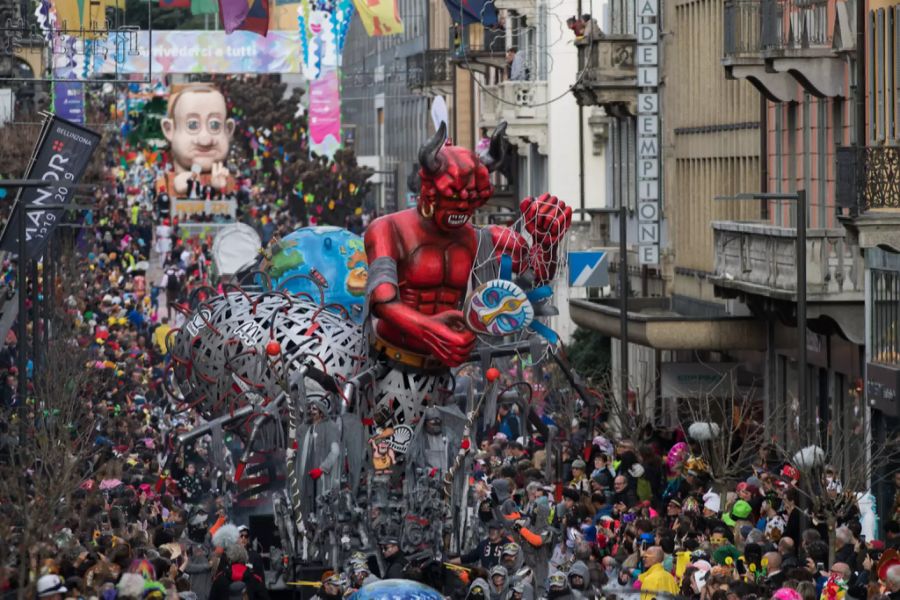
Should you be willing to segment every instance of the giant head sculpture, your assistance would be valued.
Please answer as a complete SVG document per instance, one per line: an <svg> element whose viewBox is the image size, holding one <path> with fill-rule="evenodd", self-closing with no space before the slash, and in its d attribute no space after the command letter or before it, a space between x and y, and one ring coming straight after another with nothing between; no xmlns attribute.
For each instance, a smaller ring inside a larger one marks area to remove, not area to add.
<svg viewBox="0 0 900 600"><path fill-rule="evenodd" d="M230 143L235 127L234 121L228 118L225 98L219 90L208 84L192 84L171 95L169 99L167 115L161 122L163 134L169 142L171 158L174 164L176 193L185 191L187 182L193 173L206 175L210 178L209 183L216 189L223 189L227 182L227 172L223 164L228 155Z"/></svg>

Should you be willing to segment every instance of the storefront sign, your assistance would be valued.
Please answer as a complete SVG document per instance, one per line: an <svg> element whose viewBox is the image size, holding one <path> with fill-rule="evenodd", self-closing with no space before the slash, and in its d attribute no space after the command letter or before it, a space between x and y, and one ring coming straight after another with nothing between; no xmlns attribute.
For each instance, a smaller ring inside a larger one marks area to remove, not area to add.
<svg viewBox="0 0 900 600"><path fill-rule="evenodd" d="M76 81L58 81L54 83L54 112L58 117L77 124L84 124L85 120L84 107L84 83Z"/></svg>
<svg viewBox="0 0 900 600"><path fill-rule="evenodd" d="M638 86L645 90L638 95L638 148L637 165L638 187L638 253L640 265L659 265L660 217L659 180L660 176L659 143L659 96L658 92L659 72L658 22L659 8L658 0L636 0L636 30L638 34L636 59L638 75Z"/></svg>
<svg viewBox="0 0 900 600"><path fill-rule="evenodd" d="M867 387L867 397L872 407L890 416L896 417L900 416L900 403L898 403L898 391L900 391L900 368L891 367L875 363L867 363L866 371Z"/></svg>
<svg viewBox="0 0 900 600"><path fill-rule="evenodd" d="M697 398L710 396L727 397L738 393L734 388L735 379L734 373L738 363L662 363L660 373L660 386L661 396L667 398Z"/></svg>

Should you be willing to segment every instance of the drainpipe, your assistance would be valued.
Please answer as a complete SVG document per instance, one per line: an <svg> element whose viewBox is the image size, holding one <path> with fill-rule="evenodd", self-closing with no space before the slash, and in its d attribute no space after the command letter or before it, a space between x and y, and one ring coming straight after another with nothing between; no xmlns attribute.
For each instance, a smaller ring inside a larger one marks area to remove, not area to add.
<svg viewBox="0 0 900 600"><path fill-rule="evenodd" d="M767 100L765 96L760 93L760 126L760 193L764 194L768 192L768 145L767 122L768 117L767 104ZM769 217L768 210L768 200L762 198L760 206L762 220L767 221Z"/></svg>
<svg viewBox="0 0 900 600"><path fill-rule="evenodd" d="M584 112L582 104L579 101L578 108L579 151L579 182L580 214L582 220L586 220L585 173L585 143L584 120ZM582 0L578 0L576 18L580 19L582 14Z"/></svg>
<svg viewBox="0 0 900 600"><path fill-rule="evenodd" d="M856 88L855 100L856 104L856 144L861 148L865 147L867 139L865 96L866 90L866 44L865 33L867 22L867 0L856 0L857 15L856 20L857 29L856 36L856 76L855 80Z"/></svg>

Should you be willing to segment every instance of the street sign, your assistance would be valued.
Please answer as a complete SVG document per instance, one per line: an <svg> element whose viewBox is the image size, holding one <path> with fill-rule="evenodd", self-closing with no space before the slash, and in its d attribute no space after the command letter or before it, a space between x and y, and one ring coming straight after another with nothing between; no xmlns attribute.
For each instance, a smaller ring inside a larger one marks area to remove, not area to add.
<svg viewBox="0 0 900 600"><path fill-rule="evenodd" d="M604 287L609 285L608 263L607 258L608 252L599 250L573 251L568 253L569 277L569 286L574 287Z"/></svg>

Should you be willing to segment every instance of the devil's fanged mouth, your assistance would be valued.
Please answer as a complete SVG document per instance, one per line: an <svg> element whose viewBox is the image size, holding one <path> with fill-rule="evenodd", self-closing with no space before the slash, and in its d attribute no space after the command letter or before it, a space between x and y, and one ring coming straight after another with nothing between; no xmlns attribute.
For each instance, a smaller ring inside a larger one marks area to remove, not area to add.
<svg viewBox="0 0 900 600"><path fill-rule="evenodd" d="M465 214L451 214L446 218L446 222L450 225L461 225L467 222L469 215Z"/></svg>

